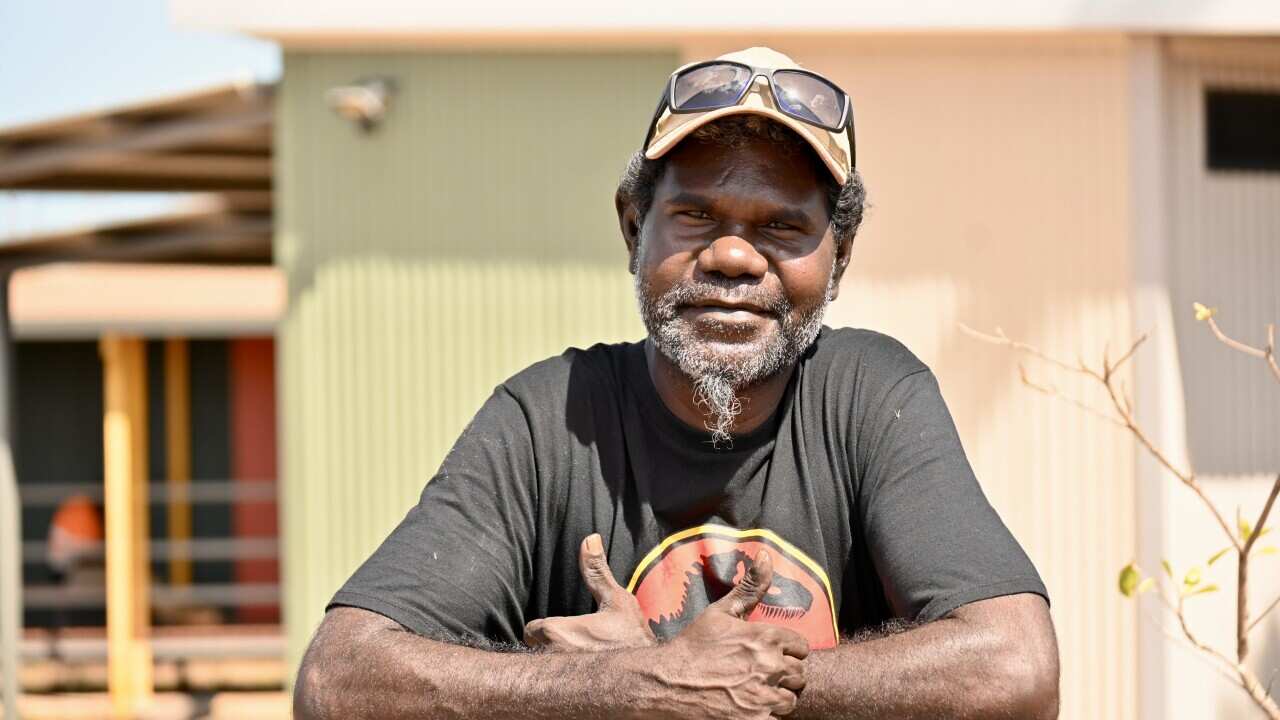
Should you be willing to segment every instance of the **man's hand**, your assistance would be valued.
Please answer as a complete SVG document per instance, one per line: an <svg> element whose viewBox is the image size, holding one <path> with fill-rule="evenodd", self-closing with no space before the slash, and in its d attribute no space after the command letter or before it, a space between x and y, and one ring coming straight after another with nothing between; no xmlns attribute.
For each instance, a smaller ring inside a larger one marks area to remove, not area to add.
<svg viewBox="0 0 1280 720"><path fill-rule="evenodd" d="M585 616L544 618L530 621L524 628L524 642L532 647L558 652L596 652L614 649L646 647L656 645L656 640L646 621L635 597L617 583L608 565L600 536L592 533L581 543L579 563L582 576L599 607L597 612Z"/></svg>
<svg viewBox="0 0 1280 720"><path fill-rule="evenodd" d="M809 654L809 645L804 637L790 630L761 623L749 623L745 620L769 590L773 574L769 552L762 550L737 585L724 597L710 606L679 635L664 647L667 659L655 669L663 685L671 689L671 695L663 704L677 718L765 719L792 713L805 683L803 659Z"/></svg>

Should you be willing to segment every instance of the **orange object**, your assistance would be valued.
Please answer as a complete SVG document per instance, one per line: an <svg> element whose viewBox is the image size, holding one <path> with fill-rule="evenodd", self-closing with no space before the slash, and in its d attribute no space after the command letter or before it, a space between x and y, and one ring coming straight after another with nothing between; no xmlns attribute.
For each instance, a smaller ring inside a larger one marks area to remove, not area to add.
<svg viewBox="0 0 1280 720"><path fill-rule="evenodd" d="M57 570L66 571L76 562L88 556L101 554L105 535L101 511L91 499L83 495L75 495L64 500L57 509L51 521L48 542L47 558L50 565Z"/></svg>

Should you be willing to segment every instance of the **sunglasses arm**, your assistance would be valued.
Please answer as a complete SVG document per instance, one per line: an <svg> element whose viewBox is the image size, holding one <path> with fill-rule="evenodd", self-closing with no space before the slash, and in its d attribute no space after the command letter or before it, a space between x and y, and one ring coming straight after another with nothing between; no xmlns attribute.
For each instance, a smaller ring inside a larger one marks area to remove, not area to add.
<svg viewBox="0 0 1280 720"><path fill-rule="evenodd" d="M665 87L650 121L644 140L640 146L643 153L646 150L653 135L656 129L656 125L663 112L668 107L670 91L669 87Z"/></svg>
<svg viewBox="0 0 1280 720"><path fill-rule="evenodd" d="M848 139L849 149L850 172L856 172L857 168L856 157L856 149L853 120L852 112L851 112L846 126L846 130Z"/></svg>

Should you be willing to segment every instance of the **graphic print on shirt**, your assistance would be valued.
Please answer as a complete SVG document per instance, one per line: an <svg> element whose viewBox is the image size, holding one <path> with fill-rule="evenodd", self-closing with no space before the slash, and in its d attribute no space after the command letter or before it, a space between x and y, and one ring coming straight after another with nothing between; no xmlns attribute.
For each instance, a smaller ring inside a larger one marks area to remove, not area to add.
<svg viewBox="0 0 1280 720"><path fill-rule="evenodd" d="M747 619L752 622L763 622L791 629L804 636L814 649L835 647L839 637L830 584L824 569L803 552L770 530L761 529L743 530L708 524L680 531L666 538L643 558L633 574L627 589L635 595L650 627L659 639L669 639L675 636L708 606L726 595L754 564L756 556L761 549L769 549L774 570L772 587Z"/></svg>

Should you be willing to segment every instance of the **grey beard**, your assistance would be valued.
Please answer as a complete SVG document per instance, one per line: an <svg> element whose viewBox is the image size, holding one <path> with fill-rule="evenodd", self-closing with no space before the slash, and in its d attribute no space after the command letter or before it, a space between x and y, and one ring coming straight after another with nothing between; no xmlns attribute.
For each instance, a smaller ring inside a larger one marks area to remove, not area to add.
<svg viewBox="0 0 1280 720"><path fill-rule="evenodd" d="M659 297L653 298L648 281L638 272L635 276L635 290L643 321L655 347L687 377L692 381L695 405L702 408L707 418L703 425L710 432L712 447L732 446L734 423L743 408L739 393L792 366L817 338L834 283L833 271L821 302L792 320L793 307L782 294L741 285L693 282L676 285ZM679 316L680 308L706 296L729 297L749 297L780 320L780 331L758 342L742 343L740 349L730 353L718 352L708 343L698 338L692 325Z"/></svg>

